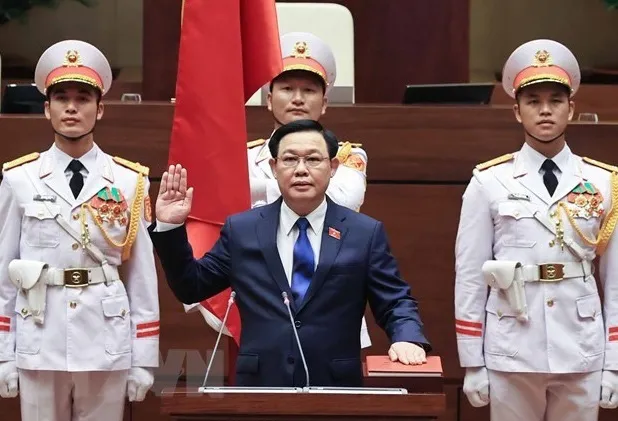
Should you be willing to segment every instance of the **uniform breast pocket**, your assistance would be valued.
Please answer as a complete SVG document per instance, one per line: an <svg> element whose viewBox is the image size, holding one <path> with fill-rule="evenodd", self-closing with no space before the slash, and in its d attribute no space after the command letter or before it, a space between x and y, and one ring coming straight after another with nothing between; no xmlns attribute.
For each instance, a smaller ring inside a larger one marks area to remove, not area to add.
<svg viewBox="0 0 618 421"><path fill-rule="evenodd" d="M538 223L534 217L535 208L531 205L525 206L519 203L510 201L499 203L498 208L497 233L506 247L524 247L528 248L533 247L536 243L533 236Z"/></svg>
<svg viewBox="0 0 618 421"><path fill-rule="evenodd" d="M59 245L60 230L61 228L55 220L55 218L60 212L60 206L55 204L30 203L25 206L22 228L22 236L27 245L33 247L44 247L53 248Z"/></svg>

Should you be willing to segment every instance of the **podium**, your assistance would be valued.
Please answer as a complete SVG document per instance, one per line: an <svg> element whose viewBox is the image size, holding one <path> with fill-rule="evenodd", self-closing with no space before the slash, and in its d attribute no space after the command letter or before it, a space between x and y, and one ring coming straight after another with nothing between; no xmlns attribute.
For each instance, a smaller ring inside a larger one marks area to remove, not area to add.
<svg viewBox="0 0 618 421"><path fill-rule="evenodd" d="M364 393L331 393L327 390L315 393L311 393L300 390L295 393L280 393L267 391L254 393L233 392L227 394L224 389L215 393L201 392L196 388L163 389L161 396L161 411L175 421L194 421L198 420L217 421L267 421L278 420L301 421L327 421L356 420L360 421L421 420L433 420L444 413L446 402L445 395L441 393L404 393L400 394Z"/></svg>

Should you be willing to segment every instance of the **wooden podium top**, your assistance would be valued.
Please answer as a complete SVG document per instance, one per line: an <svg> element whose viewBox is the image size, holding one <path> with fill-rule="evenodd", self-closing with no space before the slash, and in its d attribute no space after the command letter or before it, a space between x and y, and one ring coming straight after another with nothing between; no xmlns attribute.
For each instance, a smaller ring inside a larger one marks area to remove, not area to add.
<svg viewBox="0 0 618 421"><path fill-rule="evenodd" d="M163 389L161 396L161 411L175 420L272 420L276 419L297 420L340 420L345 418L359 420L436 419L444 412L446 405L445 395L441 393L425 393L396 395L364 394L292 393L283 394L277 393L201 393L195 388L176 389Z"/></svg>

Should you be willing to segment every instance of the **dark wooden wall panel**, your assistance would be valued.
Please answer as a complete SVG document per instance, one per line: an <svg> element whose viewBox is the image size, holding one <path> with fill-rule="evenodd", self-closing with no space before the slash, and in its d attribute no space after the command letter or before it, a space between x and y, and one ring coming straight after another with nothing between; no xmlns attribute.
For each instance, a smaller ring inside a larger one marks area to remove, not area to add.
<svg viewBox="0 0 618 421"><path fill-rule="evenodd" d="M19 397L11 399L6 399L0 398L0 412L2 415L2 419L5 420L17 421L21 419Z"/></svg>
<svg viewBox="0 0 618 421"><path fill-rule="evenodd" d="M142 65L143 69L142 78L142 96L144 100L168 100L175 96L175 83L176 79L180 34L181 8L182 0L143 0L143 27L142 50Z"/></svg>
<svg viewBox="0 0 618 421"><path fill-rule="evenodd" d="M394 256L397 257L402 275L412 287L412 294L418 301L427 336L434 348L436 354L442 357L446 378L458 378L462 376L458 365L453 313L454 257L453 247L459 218L459 210L464 186L424 185L403 184L398 185L372 184L368 186L365 204L361 211L384 222ZM373 344L369 353L386 353L389 345L386 335L376 324L372 316L368 313L370 332ZM442 288L435 288L438 282Z"/></svg>
<svg viewBox="0 0 618 421"><path fill-rule="evenodd" d="M468 82L469 38L469 0L435 0L431 1L397 0L282 0L288 2L337 3L346 6L353 15L355 30L355 56L356 102L361 103L401 103L405 84ZM181 0L144 0L143 31L143 62L144 98L150 100L168 100L173 97L178 53L180 10Z"/></svg>
<svg viewBox="0 0 618 421"><path fill-rule="evenodd" d="M412 84L467 82L469 77L469 0L435 0L431 1L399 0L277 0L282 3L290 2L315 3L337 3L349 8L354 20L356 102L361 103L401 103L405 85Z"/></svg>
<svg viewBox="0 0 618 421"><path fill-rule="evenodd" d="M321 122L336 133L340 139L363 143L369 157L368 174L369 182L467 182L471 176L472 167L480 162L520 148L522 140L522 128L513 119L512 110L502 107L429 107L356 105L331 107ZM165 171L174 106L168 104L137 104L107 103L102 121L97 124L95 137L100 146L129 159L137 160L151 168L153 177ZM0 116L0 138L3 142L0 158L5 160L48 147L53 136L47 121L39 116ZM570 125L567 137L571 146L581 155L607 159L618 155L618 144L615 140L618 126L612 123L588 124L575 122ZM270 116L264 107L247 107L248 138L253 139L270 135L272 128Z"/></svg>

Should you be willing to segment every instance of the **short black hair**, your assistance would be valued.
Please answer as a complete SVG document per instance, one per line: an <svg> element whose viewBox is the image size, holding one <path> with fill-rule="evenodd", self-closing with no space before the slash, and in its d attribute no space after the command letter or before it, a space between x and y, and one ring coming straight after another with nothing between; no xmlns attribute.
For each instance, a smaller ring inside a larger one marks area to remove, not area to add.
<svg viewBox="0 0 618 421"><path fill-rule="evenodd" d="M330 160L331 159L335 158L338 150L338 140L333 132L324 128L320 123L314 120L305 119L293 121L278 128L272 135L268 146L271 153L272 157L277 157L280 143L283 137L289 134L298 132L313 131L320 133L325 140Z"/></svg>
<svg viewBox="0 0 618 421"><path fill-rule="evenodd" d="M304 77L312 80L317 83L322 87L322 92L324 96L326 92L326 84L323 78L319 75L311 71L299 69L291 69L293 70L288 70L281 73L279 75L272 79L269 85L269 92L272 92L273 86L276 81L286 76L299 77Z"/></svg>

